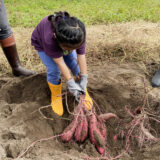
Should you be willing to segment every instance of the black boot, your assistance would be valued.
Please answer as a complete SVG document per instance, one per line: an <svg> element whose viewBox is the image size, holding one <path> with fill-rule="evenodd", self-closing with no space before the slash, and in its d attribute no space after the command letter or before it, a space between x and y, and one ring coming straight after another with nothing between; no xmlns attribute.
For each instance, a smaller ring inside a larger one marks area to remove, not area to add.
<svg viewBox="0 0 160 160"><path fill-rule="evenodd" d="M156 73L153 77L151 83L152 87L160 87L160 66L158 70Z"/></svg>
<svg viewBox="0 0 160 160"><path fill-rule="evenodd" d="M24 68L22 67L19 59L17 51L16 44L15 44L13 45L12 45L8 47L2 47L5 55L12 69L12 73L16 76L22 76L20 75L24 76L27 76L35 74L35 72Z"/></svg>

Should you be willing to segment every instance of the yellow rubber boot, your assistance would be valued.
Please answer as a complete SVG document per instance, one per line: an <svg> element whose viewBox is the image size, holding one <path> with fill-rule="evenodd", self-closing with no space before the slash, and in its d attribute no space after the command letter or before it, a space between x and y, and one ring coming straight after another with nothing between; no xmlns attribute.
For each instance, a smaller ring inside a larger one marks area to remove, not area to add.
<svg viewBox="0 0 160 160"><path fill-rule="evenodd" d="M60 85L55 85L48 82L49 87L51 92L51 102L52 110L57 114L60 116L64 115L63 114L63 109L62 98L61 93L62 87L62 83L58 84Z"/></svg>
<svg viewBox="0 0 160 160"><path fill-rule="evenodd" d="M88 92L86 88L86 90L85 103L85 104L89 111L90 110L91 110L93 105L93 101L92 101L91 97L90 97Z"/></svg>

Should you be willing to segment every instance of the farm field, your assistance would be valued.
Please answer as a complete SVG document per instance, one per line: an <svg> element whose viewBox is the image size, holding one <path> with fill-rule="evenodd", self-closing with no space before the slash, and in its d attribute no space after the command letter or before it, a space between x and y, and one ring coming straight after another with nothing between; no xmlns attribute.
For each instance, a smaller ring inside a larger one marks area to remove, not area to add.
<svg viewBox="0 0 160 160"><path fill-rule="evenodd" d="M159 88L153 88L151 85L151 79L159 67L160 31L159 15L160 9L160 2L157 0L147 1L141 0L122 0L118 1L114 0L108 0L107 2L103 0L97 1L73 0L69 4L67 0L57 1L46 0L45 2L40 0L35 1L7 0L5 2L13 32L15 37L20 58L22 65L29 69L35 70L37 74L29 77L14 77L11 72L11 69L4 55L2 50L0 50L0 146L0 160L64 160L77 160L86 159L87 155L91 159L99 159L100 155L88 137L84 143L76 143L73 139L68 143L62 142L60 138L54 138L53 136L61 134L69 123L68 119L70 116L67 110L68 105L72 112L74 105L72 95L63 96L63 103L65 112L62 118L57 116L52 112L50 105L50 93L46 79L46 70L37 53L31 45L30 40L32 32L37 23L45 16L60 8L60 10L67 10L72 14L80 18L85 22L87 31L87 47L86 52L88 67L88 91L95 102L94 106L98 111L98 106L102 113L115 113L121 120L111 119L105 122L107 133L106 156L110 159L122 154L118 159L127 160L156 160L160 159L160 141L159 143L160 131L159 123L160 103L159 105L160 95ZM131 133L130 139L126 147L126 142L127 136L125 132L129 133L127 127L131 127L135 124L132 119L147 116L149 117L146 127L155 138L143 137L139 134L141 130L136 126ZM66 84L64 80L63 87L63 93L66 93ZM26 152L24 151L31 145L33 145ZM114 135L118 135L116 140ZM140 108L145 110L138 110Z"/></svg>

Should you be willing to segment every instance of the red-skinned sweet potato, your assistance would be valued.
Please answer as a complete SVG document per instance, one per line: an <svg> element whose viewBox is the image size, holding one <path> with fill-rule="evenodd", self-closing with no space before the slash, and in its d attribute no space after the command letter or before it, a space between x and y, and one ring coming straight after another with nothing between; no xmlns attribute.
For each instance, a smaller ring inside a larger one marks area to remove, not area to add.
<svg viewBox="0 0 160 160"><path fill-rule="evenodd" d="M102 114L98 116L99 119L105 121L109 120L111 118L115 118L119 119L117 115L112 113L104 113L106 114Z"/></svg>
<svg viewBox="0 0 160 160"><path fill-rule="evenodd" d="M88 122L86 116L85 116L83 120L83 125L81 135L81 142L85 142L84 141L88 135Z"/></svg>
<svg viewBox="0 0 160 160"><path fill-rule="evenodd" d="M103 121L98 118L97 119L97 123L98 123L97 127L98 127L101 133L105 140L106 140L107 134L106 127L104 121Z"/></svg>
<svg viewBox="0 0 160 160"><path fill-rule="evenodd" d="M78 118L80 113L80 109L77 105L77 107L75 107L74 112L74 114L76 114L74 117L73 121L66 127L61 136L61 140L65 142L69 142L72 138L75 132L76 128L78 124Z"/></svg>
<svg viewBox="0 0 160 160"><path fill-rule="evenodd" d="M77 142L84 142L84 141L86 138L88 134L88 122L86 116L85 117L84 112L82 108L81 109L81 113L79 117L78 118L78 124L74 135Z"/></svg>
<svg viewBox="0 0 160 160"><path fill-rule="evenodd" d="M78 118L78 122L77 126L75 130L74 136L76 141L79 142L81 141L81 135L83 124L84 113L82 112L82 108L80 111L80 114Z"/></svg>
<svg viewBox="0 0 160 160"><path fill-rule="evenodd" d="M69 142L72 138L74 133L77 126L77 119L76 118L66 127L61 136L61 140L65 142Z"/></svg>
<svg viewBox="0 0 160 160"><path fill-rule="evenodd" d="M95 114L91 114L93 115L90 115L89 120L89 133L91 142L95 145L99 153L102 154L104 153L105 141L105 139L99 129L100 128L96 126L98 126L97 118Z"/></svg>
<svg viewBox="0 0 160 160"><path fill-rule="evenodd" d="M97 146L96 147L97 149L100 154L103 155L105 151L105 149L101 147Z"/></svg>

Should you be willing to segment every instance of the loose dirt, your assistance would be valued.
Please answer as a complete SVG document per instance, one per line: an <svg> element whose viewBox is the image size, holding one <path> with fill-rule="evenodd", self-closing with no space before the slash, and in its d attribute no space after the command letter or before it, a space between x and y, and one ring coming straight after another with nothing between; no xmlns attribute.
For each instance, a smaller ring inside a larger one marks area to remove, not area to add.
<svg viewBox="0 0 160 160"><path fill-rule="evenodd" d="M20 51L24 50L24 54L20 55L23 65L28 68L32 68L37 71L36 75L28 77L23 77L17 78L12 76L7 63L2 61L0 67L1 72L0 79L0 160L10 160L15 158L21 153L33 142L39 139L51 137L62 133L64 129L69 123L69 122L66 118L70 117L67 111L65 96L64 95L63 103L65 112L62 118L55 115L52 111L50 107L42 109L43 116L39 111L39 108L50 104L50 92L46 80L45 70L34 50L29 44L29 37L27 32L31 33L31 29L23 29L23 33L18 33L19 29L15 28L14 30L17 41L18 48ZM89 77L88 90L91 96L100 108L103 113L111 112L116 114L127 124L129 116L125 110L125 106L128 106L132 112L138 106L143 106L144 92L144 84L147 91L147 103L146 107L153 111L159 112L160 108L159 99L160 101L160 93L158 88L152 88L150 84L151 78L158 66L158 60L156 61L157 54L150 59L146 58L144 62L137 58L136 57L136 62L130 61L128 57L124 55L127 50L116 50L117 55L113 57L112 52L115 48L116 49L114 45L110 46L111 52L104 54L109 44L113 44L111 40L111 34L109 43L105 44L103 40L107 41L102 33L110 34L108 32L112 30L111 26L91 26L88 30L88 40L90 40L88 43L89 48L87 52L88 54L88 71ZM74 140L69 143L64 143L58 138L40 142L35 145L20 159L25 160L78 160L83 159L85 155L93 157L99 156L95 148L88 139L82 144L77 144ZM139 148L137 142L132 141L130 148L126 154L120 159L127 160L151 159L156 160L160 159L160 142L157 142L146 147ZM115 143L112 137L116 134L118 122L113 119L106 122L107 132L108 133L106 151L113 156L117 155L123 151L125 140L120 137ZM136 23L135 26L139 26L135 32L139 33L146 28L145 32L149 36L154 36L147 30L151 30L153 34L159 24L151 24L145 27L144 22L142 23ZM123 29L133 25L133 24L120 24L119 27L116 23L113 33L124 33L128 31ZM157 137L160 137L160 128L157 123L151 122L151 125L157 133ZM72 95L68 95L68 104L71 111L74 108ZM99 40L91 39L93 33ZM25 61L27 51L30 56L33 51L33 55L28 57ZM66 90L66 86L64 82L63 87L63 94ZM152 51L157 49L152 46ZM96 51L95 55L91 56L94 51ZM95 44L95 50L92 48ZM46 119L45 117L50 118L52 119ZM2 59L4 58L1 53Z"/></svg>

